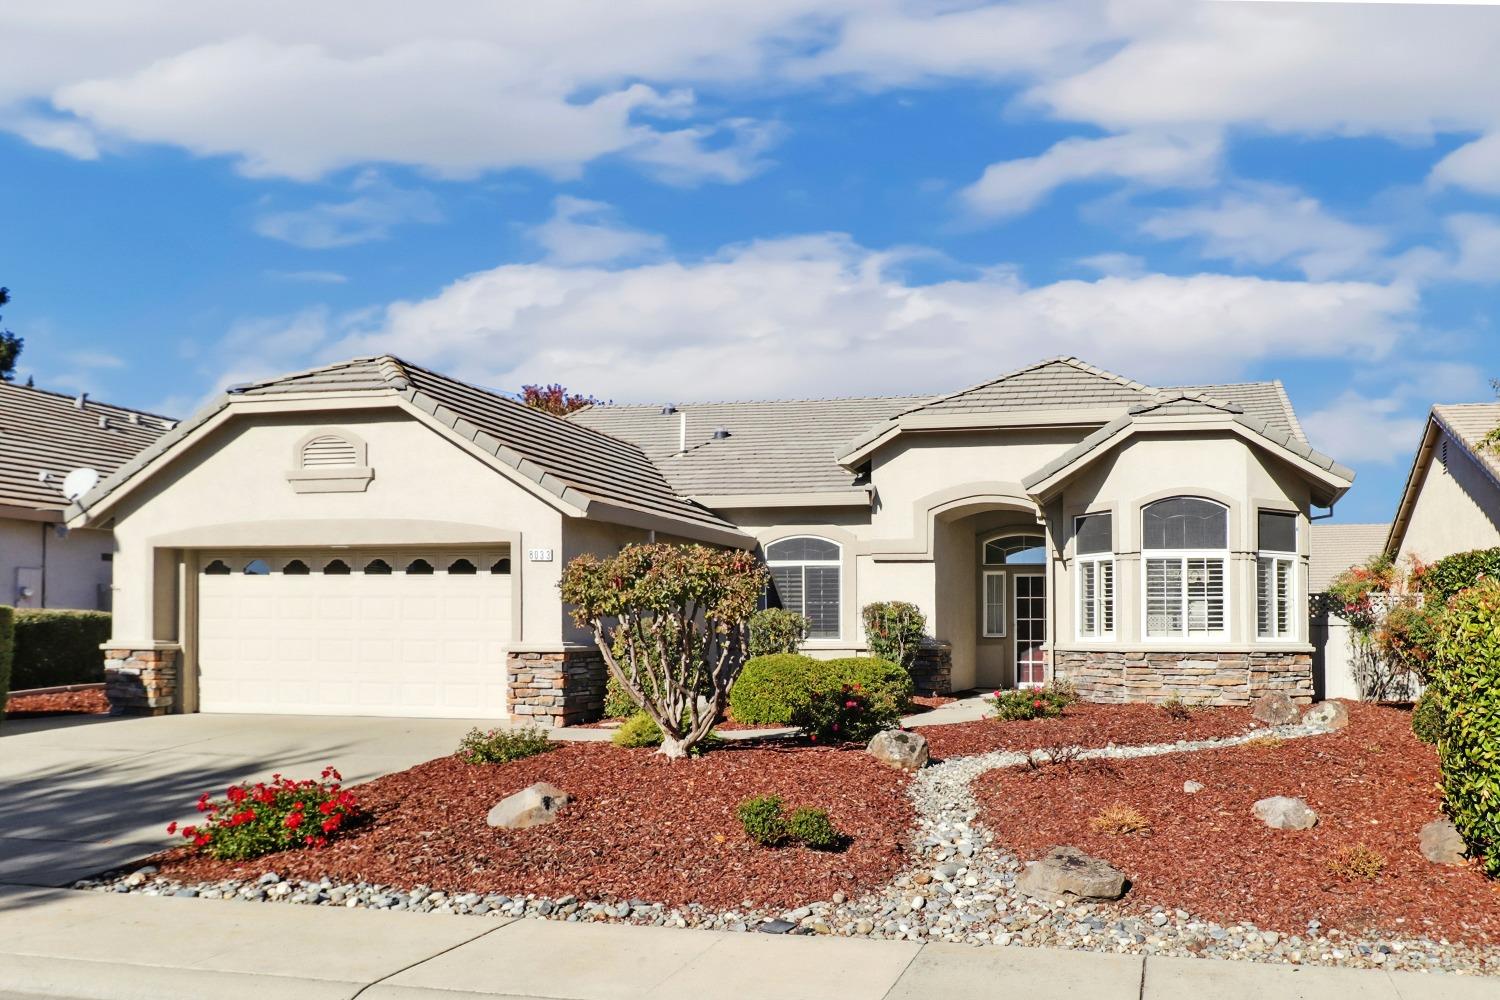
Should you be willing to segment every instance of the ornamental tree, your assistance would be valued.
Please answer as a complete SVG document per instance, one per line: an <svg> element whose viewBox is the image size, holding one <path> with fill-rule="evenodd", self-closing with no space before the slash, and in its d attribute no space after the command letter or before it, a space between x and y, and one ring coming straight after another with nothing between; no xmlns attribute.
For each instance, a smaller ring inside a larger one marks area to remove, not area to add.
<svg viewBox="0 0 1500 1000"><path fill-rule="evenodd" d="M887 601L868 604L861 609L867 641L871 654L910 669L926 635L926 620L920 609L912 603L901 601Z"/></svg>
<svg viewBox="0 0 1500 1000"><path fill-rule="evenodd" d="M561 417L580 409L606 402L588 394L571 392L563 385L556 383L546 385L528 384L522 386L522 401L526 406Z"/></svg>
<svg viewBox="0 0 1500 1000"><path fill-rule="evenodd" d="M608 559L585 554L568 562L559 585L576 624L589 628L612 677L658 725L664 735L659 752L670 758L680 758L707 736L723 713L748 649L748 622L768 582L768 574L751 553L703 546L657 543L629 545Z"/></svg>

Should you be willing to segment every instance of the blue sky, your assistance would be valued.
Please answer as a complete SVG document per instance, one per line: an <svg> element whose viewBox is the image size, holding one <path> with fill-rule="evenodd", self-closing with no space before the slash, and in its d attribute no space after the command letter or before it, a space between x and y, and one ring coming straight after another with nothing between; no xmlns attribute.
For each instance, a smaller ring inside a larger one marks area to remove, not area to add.
<svg viewBox="0 0 1500 1000"><path fill-rule="evenodd" d="M230 5L155 0L126 12L107 2L0 11L0 178L6 198L0 281L13 291L5 325L28 340L20 371L40 385L183 416L224 384L382 350L504 390L551 379L619 401L945 392L1045 356L1067 353L1157 384L1282 378L1314 444L1360 470L1338 520L1388 520L1430 403L1488 399L1500 366L1500 100L1500 7L1146 1L988 4L940 0L644 0L628 5L561 0L539 7L442 0L413 9L398 2Z"/></svg>

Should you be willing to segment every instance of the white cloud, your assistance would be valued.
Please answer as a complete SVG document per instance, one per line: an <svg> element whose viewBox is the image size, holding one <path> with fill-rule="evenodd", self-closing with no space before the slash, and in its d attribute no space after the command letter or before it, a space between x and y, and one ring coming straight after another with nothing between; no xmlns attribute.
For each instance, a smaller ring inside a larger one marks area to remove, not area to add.
<svg viewBox="0 0 1500 1000"><path fill-rule="evenodd" d="M259 365L265 344L302 347L302 358L326 359L387 350L479 382L499 386L557 380L623 401L683 397L741 397L946 390L1041 355L1070 352L1144 380L1177 383L1233 377L1270 359L1329 358L1355 362L1384 358L1401 342L1416 301L1410 289L1360 282L1300 282L1217 275L1114 277L1027 287L1010 270L996 269L969 279L915 285L899 273L912 251L877 252L832 233L735 245L703 260L662 260L625 268L565 267L551 263L507 264L462 278L426 300L396 302L363 318L315 316L245 328L227 354L247 349Z"/></svg>
<svg viewBox="0 0 1500 1000"><path fill-rule="evenodd" d="M1456 245L1450 273L1452 278L1492 284L1500 281L1500 217L1475 213L1461 213L1448 216L1444 221L1445 227Z"/></svg>
<svg viewBox="0 0 1500 1000"><path fill-rule="evenodd" d="M309 249L338 248L387 238L394 226L409 223L436 223L443 219L436 197L426 190L404 189L387 183L372 173L367 173L355 181L356 196L346 201L318 203L303 209L266 212L255 220L253 228L258 234Z"/></svg>
<svg viewBox="0 0 1500 1000"><path fill-rule="evenodd" d="M618 225L613 220L612 208L604 203L565 195L555 198L553 215L545 222L530 228L527 233L545 252L547 261L562 266L613 262L659 252L665 249L665 240L659 235Z"/></svg>
<svg viewBox="0 0 1500 1000"><path fill-rule="evenodd" d="M100 155L98 137L84 124L66 119L34 116L23 116L2 125L35 146L60 152L81 160L97 160Z"/></svg>
<svg viewBox="0 0 1500 1000"><path fill-rule="evenodd" d="M1074 138L1062 140L1038 156L1001 161L987 167L980 178L961 193L963 204L980 215L995 217L1018 214L1032 209L1056 188L1071 183L1114 177L1146 186L1202 185L1214 180L1222 151L1218 137L1133 133L1094 139Z"/></svg>
<svg viewBox="0 0 1500 1000"><path fill-rule="evenodd" d="M1436 185L1452 185L1491 195L1500 195L1500 131L1490 133L1451 152L1434 166L1429 179Z"/></svg>
<svg viewBox="0 0 1500 1000"><path fill-rule="evenodd" d="M1143 232L1162 239L1198 239L1206 256L1260 267L1288 263L1315 280L1370 272L1388 240L1379 229L1349 223L1328 213L1316 200L1289 188L1273 185L1246 185L1211 204L1159 211L1142 224Z"/></svg>
<svg viewBox="0 0 1500 1000"><path fill-rule="evenodd" d="M1132 277L1140 277L1147 273L1146 261L1140 256L1119 252L1105 252L1076 259L1076 263L1105 276Z"/></svg>
<svg viewBox="0 0 1500 1000"><path fill-rule="evenodd" d="M1300 419L1306 434L1314 446L1348 464L1367 462L1382 464L1409 459L1417 444L1424 424L1424 418L1412 414L1406 401L1397 396L1369 397L1347 390L1323 407L1301 414Z"/></svg>

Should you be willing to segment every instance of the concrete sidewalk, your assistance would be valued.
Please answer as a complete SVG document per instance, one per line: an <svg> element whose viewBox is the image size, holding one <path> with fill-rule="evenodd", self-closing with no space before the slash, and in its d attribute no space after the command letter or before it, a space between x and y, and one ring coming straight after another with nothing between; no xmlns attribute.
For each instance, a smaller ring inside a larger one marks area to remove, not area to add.
<svg viewBox="0 0 1500 1000"><path fill-rule="evenodd" d="M61 997L94 1000L159 1000L163 998L342 1000L463 1000L465 996L534 1000L661 1000L685 997L732 1000L926 1000L977 1000L1009 995L1041 1000L1086 997L1096 1000L1255 1000L1266 996L1296 1000L1475 1000L1500 997L1500 979L1128 956L1037 949L965 946L468 917L0 887L0 1000Z"/></svg>

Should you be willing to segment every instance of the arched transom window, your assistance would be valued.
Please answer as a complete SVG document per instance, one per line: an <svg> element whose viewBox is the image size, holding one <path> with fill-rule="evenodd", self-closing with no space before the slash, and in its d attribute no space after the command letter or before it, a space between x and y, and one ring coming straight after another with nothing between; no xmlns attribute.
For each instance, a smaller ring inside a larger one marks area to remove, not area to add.
<svg viewBox="0 0 1500 1000"><path fill-rule="evenodd" d="M1223 504L1197 497L1176 497L1153 502L1142 509L1142 559L1145 599L1145 634L1148 639L1216 640L1228 637L1227 596L1228 532L1228 512Z"/></svg>
<svg viewBox="0 0 1500 1000"><path fill-rule="evenodd" d="M837 543L817 537L801 536L777 541L765 546L765 558L772 580L767 596L767 605L802 613L809 621L809 639L836 639L840 637L841 548Z"/></svg>
<svg viewBox="0 0 1500 1000"><path fill-rule="evenodd" d="M1006 535L987 541L984 546L983 555L984 564L988 566L1003 565L1039 565L1045 563L1046 557L1044 537L1036 532Z"/></svg>

